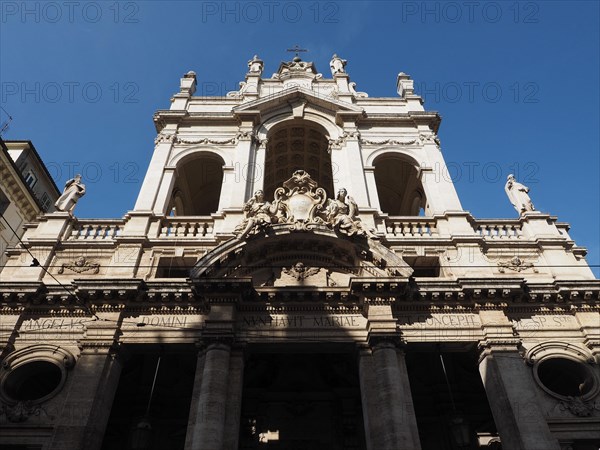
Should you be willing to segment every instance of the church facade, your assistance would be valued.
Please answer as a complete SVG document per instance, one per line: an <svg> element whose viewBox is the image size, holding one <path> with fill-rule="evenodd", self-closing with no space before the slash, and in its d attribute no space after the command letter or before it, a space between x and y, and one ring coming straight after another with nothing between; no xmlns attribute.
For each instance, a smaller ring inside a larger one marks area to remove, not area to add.
<svg viewBox="0 0 600 450"><path fill-rule="evenodd" d="M441 116L424 108L408 74L399 73L395 98L371 98L350 81L345 60L333 55L330 78L319 73L314 64L296 57L265 77L263 61L254 56L239 90L222 97L195 97L196 73L185 73L168 109L154 113L157 134L152 157L134 209L120 219L81 219L72 214L77 190L69 197L69 208L46 214L26 227L24 246L8 249L8 264L0 274L0 329L3 348L0 372L0 449L76 450L157 449L207 450L262 449L450 450L459 449L548 450L597 450L600 445L600 285L585 260L585 251L568 236L569 225L535 209L526 187L511 177L505 187L519 218L478 220L463 209L452 182L439 174L446 167L437 136Z"/></svg>

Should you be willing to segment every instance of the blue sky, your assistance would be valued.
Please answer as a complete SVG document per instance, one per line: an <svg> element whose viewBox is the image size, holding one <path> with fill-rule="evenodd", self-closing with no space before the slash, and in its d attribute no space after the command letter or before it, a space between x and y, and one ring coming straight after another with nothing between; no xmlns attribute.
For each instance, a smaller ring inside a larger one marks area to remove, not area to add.
<svg viewBox="0 0 600 450"><path fill-rule="evenodd" d="M199 95L222 95L237 88L247 69L246 62L257 52L265 62L265 75L273 73L281 61L291 57L285 50L297 44L310 50L304 57L329 77L328 62L333 52L348 60L347 70L359 89L372 97L395 96L395 77L400 70L411 75L427 109L439 111L443 118L439 134L446 159L464 208L479 218L512 218L517 216L502 190L507 174L513 173L530 188L535 207L572 224L571 235L579 245L589 248L588 263L600 265L600 164L599 155L600 93L600 14L598 2L423 2L419 1L373 2L191 2L138 1L134 2L1 2L0 9L0 105L14 117L4 139L31 139L60 185L75 172L83 173L88 192L75 211L79 217L119 217L132 209L153 149L155 131L151 116L157 109L168 109L170 97L178 90L179 78L189 70L197 71ZM0 113L0 122L6 121L6 113Z"/></svg>

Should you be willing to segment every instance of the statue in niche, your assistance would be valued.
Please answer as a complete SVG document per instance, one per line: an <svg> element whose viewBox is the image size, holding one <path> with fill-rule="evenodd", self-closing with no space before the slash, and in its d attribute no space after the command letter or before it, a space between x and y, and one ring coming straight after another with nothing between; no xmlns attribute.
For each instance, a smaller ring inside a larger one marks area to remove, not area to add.
<svg viewBox="0 0 600 450"><path fill-rule="evenodd" d="M262 60L257 56L259 55L254 55L253 59L248 62L249 72L249 73L261 75L263 71L264 64Z"/></svg>
<svg viewBox="0 0 600 450"><path fill-rule="evenodd" d="M362 236L377 239L378 237L368 229L364 228L361 221L357 218L358 214L358 206L352 197L348 196L346 188L340 188L335 199L329 200L326 211L326 218L328 223L331 224L334 230L339 233L350 237L355 236Z"/></svg>
<svg viewBox="0 0 600 450"><path fill-rule="evenodd" d="M81 182L82 176L78 173L75 177L67 181L62 195L55 201L55 206L57 210L72 213L78 200L86 193L85 185Z"/></svg>
<svg viewBox="0 0 600 450"><path fill-rule="evenodd" d="M334 54L330 62L330 67L332 75L335 75L339 73L345 73L345 67L347 63L347 60L342 59L335 54Z"/></svg>
<svg viewBox="0 0 600 450"><path fill-rule="evenodd" d="M535 211L534 206L528 194L529 188L522 184L517 182L513 174L508 175L505 187L505 191L511 203L520 215L522 215L527 212Z"/></svg>
<svg viewBox="0 0 600 450"><path fill-rule="evenodd" d="M277 223L278 219L276 215L279 208L277 201L273 204L265 200L263 191L259 190L254 193L253 197L246 202L243 208L245 219L235 228L234 233L239 239L243 239L250 235L258 234L261 231L273 223Z"/></svg>

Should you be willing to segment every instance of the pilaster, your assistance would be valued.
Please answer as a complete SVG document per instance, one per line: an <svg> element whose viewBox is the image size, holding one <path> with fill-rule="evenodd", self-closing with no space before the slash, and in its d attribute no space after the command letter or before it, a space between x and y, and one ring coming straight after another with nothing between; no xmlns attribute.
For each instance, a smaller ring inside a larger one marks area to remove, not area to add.
<svg viewBox="0 0 600 450"><path fill-rule="evenodd" d="M117 325L116 320L107 322L93 322L87 325L86 336L80 342L81 353L74 368L67 388L68 392L52 436L49 450L100 450L121 373L122 365L115 342Z"/></svg>

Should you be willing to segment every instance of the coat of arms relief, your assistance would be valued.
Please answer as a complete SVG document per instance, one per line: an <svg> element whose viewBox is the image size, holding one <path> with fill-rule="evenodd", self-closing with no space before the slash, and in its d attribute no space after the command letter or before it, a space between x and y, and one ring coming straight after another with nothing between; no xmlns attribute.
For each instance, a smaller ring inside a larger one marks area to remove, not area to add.
<svg viewBox="0 0 600 450"><path fill-rule="evenodd" d="M238 239L246 239L251 236L266 231L272 224L289 224L292 230L309 230L315 225L324 225L330 227L338 234L351 237L358 236L374 239L379 239L372 231L365 227L358 217L358 205L348 194L345 188L341 188L334 199L328 199L325 189L319 187L306 171L297 169L283 185L275 190L273 203L267 201L262 190L256 191L252 198L244 205L244 220L238 225L234 231Z"/></svg>

